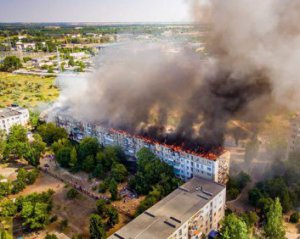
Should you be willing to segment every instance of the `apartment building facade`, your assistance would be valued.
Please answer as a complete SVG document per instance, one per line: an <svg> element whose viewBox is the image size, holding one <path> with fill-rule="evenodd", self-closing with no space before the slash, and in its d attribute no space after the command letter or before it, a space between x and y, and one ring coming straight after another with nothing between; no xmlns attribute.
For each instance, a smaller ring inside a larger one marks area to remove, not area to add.
<svg viewBox="0 0 300 239"><path fill-rule="evenodd" d="M115 233L111 235L108 239L132 239L130 238L140 239L199 239L204 235L208 235L210 231L217 230L221 219L223 219L225 212L226 189L223 185L207 180L195 177L175 190L170 194L150 208L142 214Z"/></svg>
<svg viewBox="0 0 300 239"><path fill-rule="evenodd" d="M25 126L28 123L29 119L29 113L28 109L23 108L18 106L13 106L9 107L0 109L0 130L4 130L7 134L9 133L10 129L13 125L21 125Z"/></svg>
<svg viewBox="0 0 300 239"><path fill-rule="evenodd" d="M162 160L173 167L176 176L186 181L195 176L214 181L222 184L226 183L229 170L230 153L224 150L220 155L208 154L198 154L175 149L172 147L167 145L156 143L142 137L131 135L123 131L105 128L99 125L86 123L74 120L67 116L60 115L56 117L56 124L61 127L65 128L73 140L79 141L85 137L89 136L97 138L100 144L104 146L113 145L117 145L122 147L126 155L134 157L141 148L148 148Z"/></svg>

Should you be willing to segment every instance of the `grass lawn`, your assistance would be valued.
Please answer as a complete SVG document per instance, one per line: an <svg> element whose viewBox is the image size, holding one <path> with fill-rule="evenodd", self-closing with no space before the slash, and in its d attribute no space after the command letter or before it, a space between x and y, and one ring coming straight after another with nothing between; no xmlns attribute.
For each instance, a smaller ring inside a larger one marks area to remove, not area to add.
<svg viewBox="0 0 300 239"><path fill-rule="evenodd" d="M16 75L9 73L0 72L0 108L5 107L13 103L15 103L21 106L28 108L33 108L37 106L41 103L48 103L54 101L58 97L59 93L57 88L53 85L54 81L53 77L26 76L24 75Z"/></svg>

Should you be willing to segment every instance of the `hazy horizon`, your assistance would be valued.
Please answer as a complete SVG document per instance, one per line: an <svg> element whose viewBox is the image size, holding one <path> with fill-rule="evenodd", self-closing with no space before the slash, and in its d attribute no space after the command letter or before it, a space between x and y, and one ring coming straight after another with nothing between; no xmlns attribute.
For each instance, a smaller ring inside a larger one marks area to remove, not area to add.
<svg viewBox="0 0 300 239"><path fill-rule="evenodd" d="M1 7L0 10L0 22L3 23L174 23L183 23L190 22L188 4L186 0L106 0L99 1L95 0L50 0L46 0L42 1L38 0L28 0L24 1L20 0L12 0L8 1L4 0L0 0Z"/></svg>

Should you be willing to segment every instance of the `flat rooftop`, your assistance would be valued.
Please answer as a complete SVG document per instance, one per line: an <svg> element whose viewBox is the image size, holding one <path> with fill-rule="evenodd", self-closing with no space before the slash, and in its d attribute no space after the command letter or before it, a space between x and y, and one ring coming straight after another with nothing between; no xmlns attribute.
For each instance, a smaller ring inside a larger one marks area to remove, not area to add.
<svg viewBox="0 0 300 239"><path fill-rule="evenodd" d="M10 107L8 108L4 108L0 109L0 119L3 118L5 118L15 116L22 114L16 110L21 109L16 107L15 109Z"/></svg>
<svg viewBox="0 0 300 239"><path fill-rule="evenodd" d="M226 188L218 183L195 177L184 184L157 203L118 231L111 235L108 239L165 239L170 236L189 219L202 208L207 204L218 194Z"/></svg>

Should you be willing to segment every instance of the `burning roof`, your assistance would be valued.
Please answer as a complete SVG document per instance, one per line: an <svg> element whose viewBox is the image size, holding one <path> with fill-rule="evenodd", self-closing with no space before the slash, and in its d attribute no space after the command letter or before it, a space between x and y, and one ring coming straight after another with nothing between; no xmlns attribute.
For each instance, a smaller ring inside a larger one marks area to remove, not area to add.
<svg viewBox="0 0 300 239"><path fill-rule="evenodd" d="M109 128L108 130L113 133L116 133L124 135L131 137L140 139L147 143L154 145L161 145L172 150L176 152L182 152L193 155L205 158L211 160L216 160L219 156L225 152L225 149L222 147L218 147L208 150L204 148L199 146L196 151L188 148L182 142L182 145L175 145L164 142L159 141L158 139L147 137L140 135L136 134L132 134L126 131L113 128Z"/></svg>

